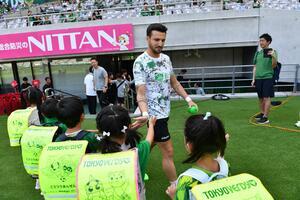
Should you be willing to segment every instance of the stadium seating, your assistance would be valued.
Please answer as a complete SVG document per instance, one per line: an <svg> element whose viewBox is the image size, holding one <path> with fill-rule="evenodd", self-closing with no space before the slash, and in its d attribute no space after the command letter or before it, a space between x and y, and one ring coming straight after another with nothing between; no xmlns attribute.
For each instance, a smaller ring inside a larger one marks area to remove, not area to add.
<svg viewBox="0 0 300 200"><path fill-rule="evenodd" d="M30 23L28 16L13 18L0 19L0 29L7 29L22 28L28 26L34 26L48 24L55 24L60 23L93 20L100 20L136 17L142 17L141 12L143 6L144 0L112 0L98 1L88 0L80 4L70 4L65 2L61 3L53 3L50 5L47 4L42 6L43 15L39 13L33 16L35 17L39 16L40 18L34 22L30 21ZM159 13L163 15L173 15L199 13L217 11L222 10L221 1L219 0L209 0L205 1L197 0L192 1L176 0L161 0L160 3L162 9ZM223 10L236 10L241 11L259 7L273 9L300 10L300 4L298 0L260 0L259 2L251 0L237 1L228 1L224 0ZM147 2L150 9L155 10L155 0L148 0ZM236 3L241 2L243 3Z"/></svg>

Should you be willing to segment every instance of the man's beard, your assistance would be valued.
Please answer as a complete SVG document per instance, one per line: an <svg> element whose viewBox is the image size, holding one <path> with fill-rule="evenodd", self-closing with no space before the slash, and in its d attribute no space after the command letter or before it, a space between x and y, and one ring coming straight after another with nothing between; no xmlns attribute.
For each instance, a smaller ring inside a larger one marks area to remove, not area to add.
<svg viewBox="0 0 300 200"><path fill-rule="evenodd" d="M163 48L161 47L158 49L151 46L150 47L151 51L156 54L160 54L161 53Z"/></svg>

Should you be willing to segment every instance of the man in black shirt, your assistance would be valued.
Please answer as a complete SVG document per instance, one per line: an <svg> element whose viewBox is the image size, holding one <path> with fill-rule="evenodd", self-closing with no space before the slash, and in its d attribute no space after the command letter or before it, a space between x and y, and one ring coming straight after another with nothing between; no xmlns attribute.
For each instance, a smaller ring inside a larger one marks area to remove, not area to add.
<svg viewBox="0 0 300 200"><path fill-rule="evenodd" d="M46 93L48 94L45 94L45 90L49 88L53 89L53 87L50 77L46 77L45 79L46 83L43 87L43 93L47 96L51 96L53 94L53 90L50 90Z"/></svg>
<svg viewBox="0 0 300 200"><path fill-rule="evenodd" d="M28 84L28 79L27 77L23 77L23 83L21 85L21 104L23 109L27 108L27 103L25 98L24 95L26 96L27 92L26 94L26 89L31 86L32 86L29 82Z"/></svg>

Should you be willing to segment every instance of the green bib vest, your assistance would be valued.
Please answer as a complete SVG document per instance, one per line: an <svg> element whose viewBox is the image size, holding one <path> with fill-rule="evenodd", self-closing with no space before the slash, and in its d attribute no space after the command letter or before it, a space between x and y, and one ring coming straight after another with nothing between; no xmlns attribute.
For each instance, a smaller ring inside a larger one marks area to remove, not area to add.
<svg viewBox="0 0 300 200"><path fill-rule="evenodd" d="M259 200L273 200L273 198L265 188L259 179L249 174L242 174L233 176L214 181L204 184L200 184L193 187L191 191L192 193L192 199L200 200Z"/></svg>
<svg viewBox="0 0 300 200"><path fill-rule="evenodd" d="M57 126L50 127L34 126L30 126L24 133L21 140L22 157L24 166L28 174L33 175L38 175L38 167L40 155L44 147L48 144L52 142L52 139L55 133L58 128Z"/></svg>
<svg viewBox="0 0 300 200"><path fill-rule="evenodd" d="M11 113L8 118L7 122L7 126L10 143L10 146L20 146L20 138L21 138L23 134L29 126L29 118L34 109L30 108L26 108L28 109L23 109L17 110Z"/></svg>
<svg viewBox="0 0 300 200"><path fill-rule="evenodd" d="M57 142L51 143L45 146L40 157L39 166L39 177L41 190L46 200L73 200L77 199L76 192L75 184L76 180L76 169L79 162L81 158L85 153L88 142L83 140L79 141L73 141Z"/></svg>
<svg viewBox="0 0 300 200"><path fill-rule="evenodd" d="M78 193L78 199L85 200L92 200L124 199L137 200L141 199L145 199L144 188L138 164L138 154L136 149L133 150L108 154L88 154L83 157L78 167L77 174L76 185Z"/></svg>

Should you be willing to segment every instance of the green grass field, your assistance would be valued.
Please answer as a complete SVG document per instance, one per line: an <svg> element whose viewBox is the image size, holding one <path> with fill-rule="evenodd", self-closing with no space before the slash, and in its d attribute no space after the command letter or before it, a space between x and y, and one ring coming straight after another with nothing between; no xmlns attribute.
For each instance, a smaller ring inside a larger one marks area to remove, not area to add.
<svg viewBox="0 0 300 200"><path fill-rule="evenodd" d="M299 155L300 139L300 133L283 131L272 128L260 127L249 124L248 120L257 110L257 99L235 99L228 101L208 101L198 102L199 107L201 112L211 111L213 115L220 117L225 125L227 132L230 133L230 140L225 155L226 160L231 164L231 171L232 175L243 173L249 173L259 178L270 192L276 200L293 200L300 199L299 195L300 175L299 171L300 163ZM0 186L0 200L37 200L42 199L38 191L34 190L34 182L26 173L23 166L21 157L20 148L13 147L9 147L6 125L6 117L0 117L0 125L1 129L0 138L0 161L1 165ZM183 144L183 127L185 119L190 115L187 112L187 105L183 102L174 102L172 105L172 110L169 123L170 130L175 149L175 163L178 173L182 172L190 166L181 164L181 161L185 158L186 154ZM147 199L154 200L168 199L164 192L168 184L161 167L161 157L158 149L156 147L152 152L147 172L150 177L150 181L146 182ZM288 128L295 129L294 124L299 119L300 103L300 97L292 97L288 103L272 111L270 118L271 124ZM84 124L84 128L90 129L95 128L95 122L87 120ZM142 129L143 134L146 129Z"/></svg>

